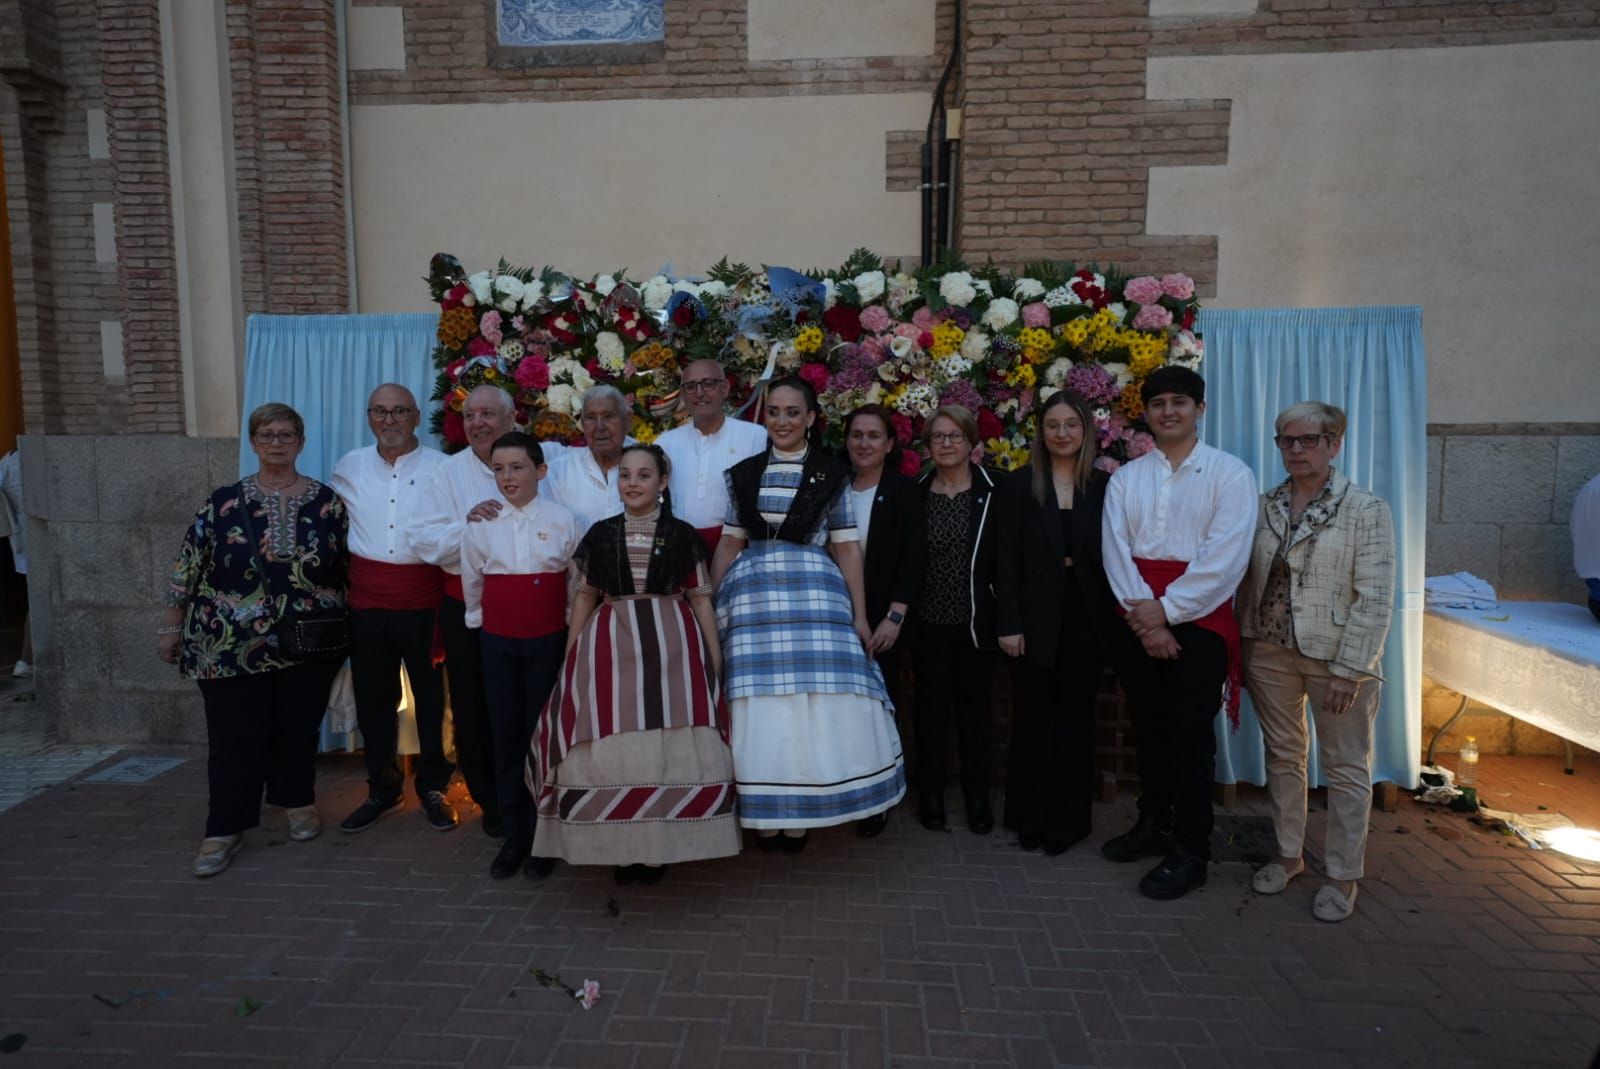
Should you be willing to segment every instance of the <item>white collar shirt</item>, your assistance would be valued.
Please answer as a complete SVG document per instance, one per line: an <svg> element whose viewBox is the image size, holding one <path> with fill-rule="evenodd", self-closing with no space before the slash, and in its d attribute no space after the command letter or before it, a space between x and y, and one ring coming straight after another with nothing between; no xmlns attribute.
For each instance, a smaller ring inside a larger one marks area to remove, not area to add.
<svg viewBox="0 0 1600 1069"><path fill-rule="evenodd" d="M1589 480L1580 490L1575 499L1570 521L1570 530L1572 535L1574 567L1579 577L1586 580L1600 578L1600 474Z"/></svg>
<svg viewBox="0 0 1600 1069"><path fill-rule="evenodd" d="M443 567L448 574L460 574L459 553L468 513L477 505L487 500L503 501L491 469L469 448L448 457L436 469L419 498L416 511L408 522L406 533L414 553L423 561Z"/></svg>
<svg viewBox="0 0 1600 1069"><path fill-rule="evenodd" d="M530 575L565 572L582 536L572 512L541 494L522 508L505 505L494 520L471 523L462 538L460 564L467 628L482 627L482 596L485 575Z"/></svg>
<svg viewBox="0 0 1600 1069"><path fill-rule="evenodd" d="M424 563L407 536L407 522L417 514L419 502L437 469L448 460L441 452L420 444L391 463L383 458L375 445L356 449L344 455L335 466L329 483L344 503L349 519L349 549L355 556L390 564Z"/></svg>
<svg viewBox="0 0 1600 1069"><path fill-rule="evenodd" d="M1121 467L1109 481L1103 513L1103 555L1106 574L1114 594L1124 606L1133 601L1153 598L1153 592L1138 571L1134 558L1183 561L1189 566L1160 599L1170 625L1202 619L1232 598L1248 567L1259 509L1256 477L1239 458L1199 442L1175 470L1159 448Z"/></svg>
<svg viewBox="0 0 1600 1069"><path fill-rule="evenodd" d="M602 471L591 450L585 447L570 449L549 465L548 474L541 488L541 495L548 495L554 502L563 506L575 516L582 532L586 532L595 522L621 513L624 507L618 491L619 465L614 465L607 471Z"/></svg>
<svg viewBox="0 0 1600 1069"><path fill-rule="evenodd" d="M713 434L703 434L691 423L667 431L656 440L667 455L671 465L670 484L673 514L696 528L712 528L723 524L728 506L726 471L741 461L764 451L768 440L765 428L753 423L728 417Z"/></svg>

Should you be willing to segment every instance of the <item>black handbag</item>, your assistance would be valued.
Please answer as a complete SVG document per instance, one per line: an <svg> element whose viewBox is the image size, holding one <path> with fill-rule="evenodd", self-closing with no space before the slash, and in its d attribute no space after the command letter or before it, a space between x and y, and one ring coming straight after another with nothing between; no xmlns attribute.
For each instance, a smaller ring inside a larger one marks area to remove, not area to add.
<svg viewBox="0 0 1600 1069"><path fill-rule="evenodd" d="M289 660L302 661L342 657L348 653L351 642L348 608L340 607L298 611L287 609L277 620L273 628L280 654ZM255 527L250 504L245 498L241 487L242 514L250 540L252 556L268 594L276 604L281 593L273 588L271 577L259 553L260 536ZM288 605L291 599L285 595L283 604Z"/></svg>

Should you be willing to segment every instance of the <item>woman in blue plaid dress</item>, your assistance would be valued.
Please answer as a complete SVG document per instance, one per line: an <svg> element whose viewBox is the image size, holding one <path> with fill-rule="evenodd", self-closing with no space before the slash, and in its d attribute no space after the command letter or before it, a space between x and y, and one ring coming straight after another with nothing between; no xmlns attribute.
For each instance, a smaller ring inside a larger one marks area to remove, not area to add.
<svg viewBox="0 0 1600 1069"><path fill-rule="evenodd" d="M722 637L740 824L758 831L761 848L796 853L805 847L807 829L882 817L905 791L904 761L891 706L880 671L864 647L869 639L861 554L848 486L849 465L815 441L816 397L808 383L784 378L767 389L764 411L770 449L737 465L728 472L730 507L713 563L719 633Z"/></svg>

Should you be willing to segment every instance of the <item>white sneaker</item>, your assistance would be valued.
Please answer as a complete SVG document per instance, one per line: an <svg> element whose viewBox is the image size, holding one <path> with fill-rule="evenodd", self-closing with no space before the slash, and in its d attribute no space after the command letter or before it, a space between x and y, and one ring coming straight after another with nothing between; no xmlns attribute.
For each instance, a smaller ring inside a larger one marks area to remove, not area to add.
<svg viewBox="0 0 1600 1069"><path fill-rule="evenodd" d="M20 660L15 663L11 673L13 678L29 678L33 676L34 670L32 665L24 660Z"/></svg>

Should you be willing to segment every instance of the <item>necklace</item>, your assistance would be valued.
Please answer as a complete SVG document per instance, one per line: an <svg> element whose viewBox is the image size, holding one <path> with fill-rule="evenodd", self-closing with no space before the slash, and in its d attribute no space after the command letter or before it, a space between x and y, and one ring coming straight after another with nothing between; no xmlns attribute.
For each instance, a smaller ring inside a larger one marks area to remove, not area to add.
<svg viewBox="0 0 1600 1069"><path fill-rule="evenodd" d="M258 487L273 494L278 494L292 486L299 481L299 475L295 474L288 482L277 486L270 485L263 480L258 473L256 480Z"/></svg>

